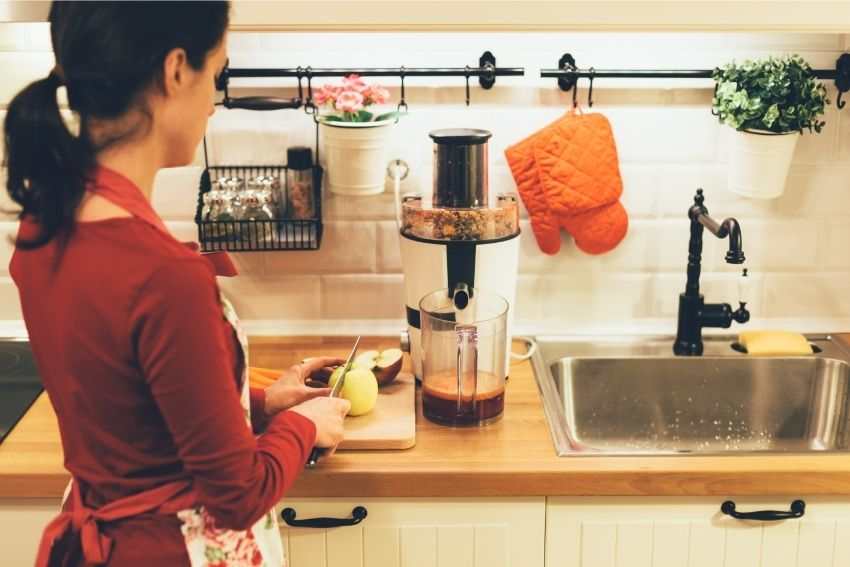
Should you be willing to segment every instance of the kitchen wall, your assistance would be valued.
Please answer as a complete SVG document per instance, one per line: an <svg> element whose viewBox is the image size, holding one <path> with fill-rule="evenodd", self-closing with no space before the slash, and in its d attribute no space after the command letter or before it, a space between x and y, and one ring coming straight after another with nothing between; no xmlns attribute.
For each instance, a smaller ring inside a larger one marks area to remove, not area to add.
<svg viewBox="0 0 850 567"><path fill-rule="evenodd" d="M642 328L668 331L674 328L678 294L684 286L688 231L686 212L696 187L705 189L707 206L715 216L735 216L740 220L753 284L750 304L754 325L837 329L850 327L850 295L843 291L850 278L850 111L840 112L830 105L823 134L805 135L798 146L785 197L767 203L740 199L725 190L728 132L710 113L710 81L624 81L596 79L593 110L609 116L615 132L624 180L623 199L631 220L628 237L614 252L598 257L584 255L564 235L561 253L551 258L539 252L526 220L523 227L517 315L520 330L578 331ZM411 113L398 124L391 153L413 166L403 191L429 190L431 179L431 145L426 133L439 127L480 127L494 132L490 147L492 191L513 190L514 184L503 156L503 149L563 114L572 96L557 89L555 79L537 79L539 68L555 67L562 52L573 52L580 66L602 68L709 68L735 58L786 52L800 52L815 67L831 68L839 53L850 48L846 35L816 35L539 33L412 34L237 34L229 37L232 66L474 66L483 50L493 50L500 66L526 67L525 78L500 78L491 92L473 86L471 107L465 107L462 79L408 79L406 91ZM325 237L321 251L237 254L242 276L222 283L254 332L387 332L399 329L403 311L402 281L392 200L389 193L374 198L325 197ZM315 133L311 119L299 110L262 113L220 110L209 123L212 161L261 163L281 160L288 145L311 142ZM0 102L4 107L23 83L46 74L53 63L45 24L8 24L0 26ZM201 157L195 166L163 171L157 179L154 204L175 234L184 239L196 238L193 219ZM735 302L737 269L722 262L724 242L706 236L702 281L707 300ZM14 224L8 216L0 225L0 321L20 318L16 293L7 272L9 249L4 236L14 232ZM233 94L265 92L273 85L291 89L293 81L243 80ZM385 80L397 98L397 79ZM578 97L584 102L588 90L583 80Z"/></svg>

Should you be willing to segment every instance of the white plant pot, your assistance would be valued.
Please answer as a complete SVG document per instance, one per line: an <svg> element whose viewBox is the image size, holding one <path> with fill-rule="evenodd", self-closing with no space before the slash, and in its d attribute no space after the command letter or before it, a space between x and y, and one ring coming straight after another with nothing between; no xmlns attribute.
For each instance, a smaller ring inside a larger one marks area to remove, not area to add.
<svg viewBox="0 0 850 567"><path fill-rule="evenodd" d="M388 141L392 133L391 127L395 123L395 119L376 122L320 122L322 150L325 159L327 187L335 194L362 196L382 193L385 189L386 169L388 161Z"/></svg>
<svg viewBox="0 0 850 567"><path fill-rule="evenodd" d="M756 132L733 131L730 147L730 158L728 174L728 186L730 191L745 197L757 199L771 199L779 197L784 193L786 181L796 146L800 136L798 132L783 134Z"/></svg>

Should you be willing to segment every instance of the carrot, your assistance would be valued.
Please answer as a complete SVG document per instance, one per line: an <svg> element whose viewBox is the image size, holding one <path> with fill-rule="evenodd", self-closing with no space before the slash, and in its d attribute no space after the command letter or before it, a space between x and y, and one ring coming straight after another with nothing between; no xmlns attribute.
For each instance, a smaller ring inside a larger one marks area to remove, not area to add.
<svg viewBox="0 0 850 567"><path fill-rule="evenodd" d="M255 387L265 388L277 381L277 379L282 373L279 371L264 368L250 367L249 370L249 384Z"/></svg>

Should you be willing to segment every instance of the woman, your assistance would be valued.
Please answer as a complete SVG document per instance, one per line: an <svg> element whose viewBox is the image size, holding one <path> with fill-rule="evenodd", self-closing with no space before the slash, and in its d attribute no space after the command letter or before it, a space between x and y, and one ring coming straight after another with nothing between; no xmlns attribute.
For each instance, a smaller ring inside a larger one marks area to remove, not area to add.
<svg viewBox="0 0 850 567"><path fill-rule="evenodd" d="M313 446L333 448L341 440L348 403L308 389L303 381L313 371L339 361L324 358L289 369L270 389L248 393L245 356L230 306L220 298L215 279L215 263L175 240L149 205L154 177L160 168L190 164L213 110L215 77L226 65L227 2L63 2L52 5L50 20L56 66L48 77L30 84L10 103L5 124L9 194L22 208L17 247L11 265L38 368L58 418L66 464L73 477L62 513L46 528L39 555L39 565L283 565L281 543L272 509L302 469ZM58 87L65 86L70 107L79 119L77 136L64 123L57 105Z"/></svg>

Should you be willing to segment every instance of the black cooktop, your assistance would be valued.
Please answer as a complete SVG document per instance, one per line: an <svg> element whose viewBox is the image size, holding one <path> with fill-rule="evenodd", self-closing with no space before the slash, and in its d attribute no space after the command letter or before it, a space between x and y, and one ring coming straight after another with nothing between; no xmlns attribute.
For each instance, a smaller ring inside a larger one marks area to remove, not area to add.
<svg viewBox="0 0 850 567"><path fill-rule="evenodd" d="M42 391L41 381L37 372L28 341L0 340L0 443L4 439L33 403Z"/></svg>

